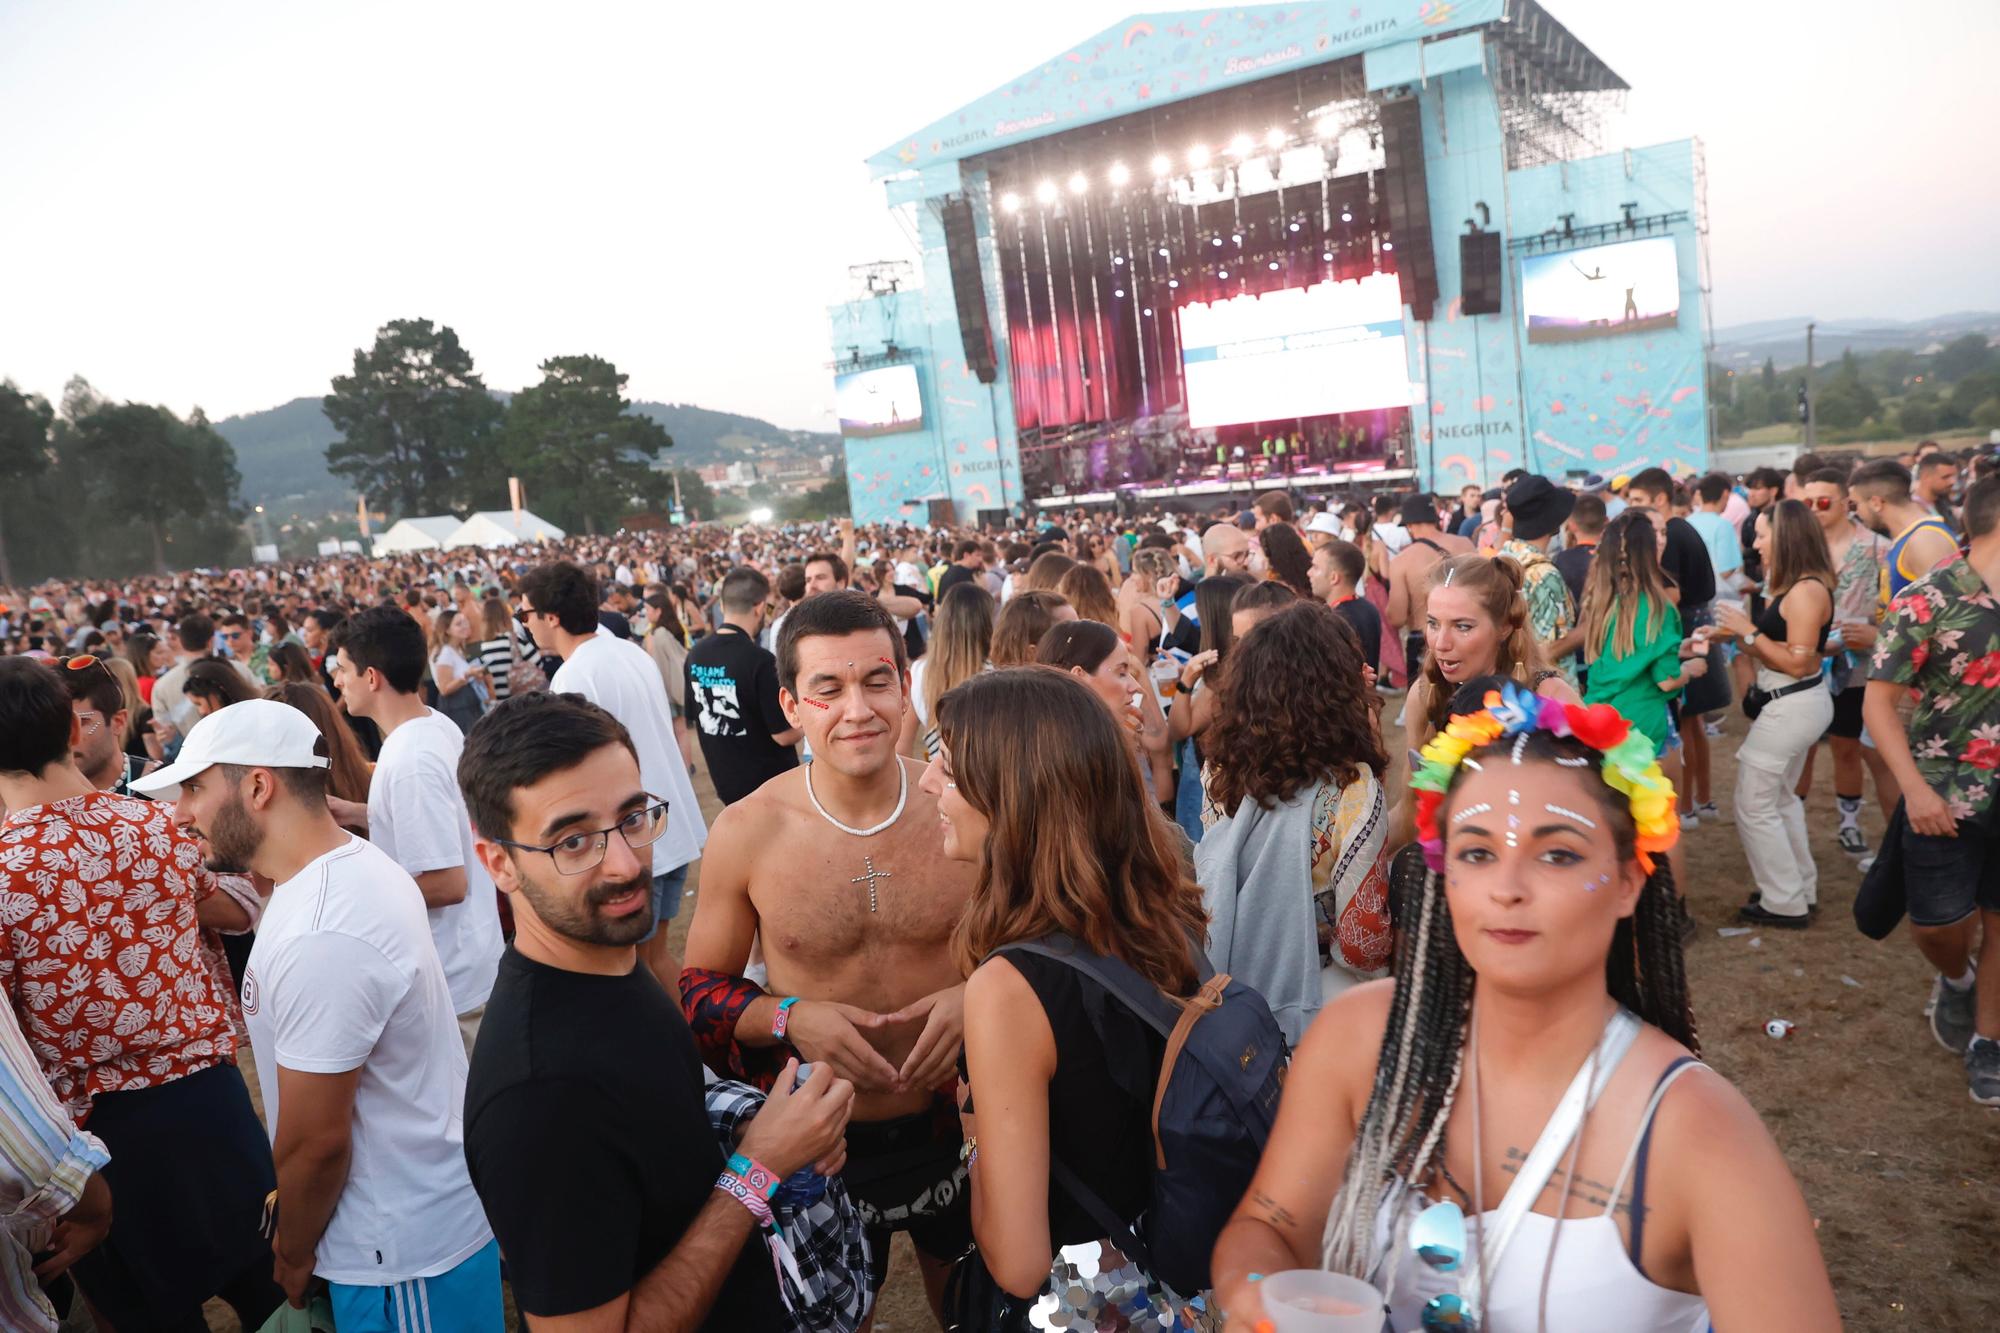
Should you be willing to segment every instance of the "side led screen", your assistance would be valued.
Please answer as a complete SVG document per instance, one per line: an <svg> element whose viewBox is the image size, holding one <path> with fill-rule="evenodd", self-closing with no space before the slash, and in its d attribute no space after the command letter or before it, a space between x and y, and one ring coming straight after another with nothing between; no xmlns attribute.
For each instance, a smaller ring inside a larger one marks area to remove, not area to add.
<svg viewBox="0 0 2000 1333"><path fill-rule="evenodd" d="M1565 342L1633 332L1674 328L1677 322L1680 291L1676 243L1672 237L1655 237L1525 258L1523 262L1522 299L1530 343Z"/></svg>
<svg viewBox="0 0 2000 1333"><path fill-rule="evenodd" d="M837 410L842 435L856 437L876 436L921 428L923 424L922 400L915 365L901 364L837 375L835 382Z"/></svg>
<svg viewBox="0 0 2000 1333"><path fill-rule="evenodd" d="M1181 306L1178 312L1190 425L1196 428L1327 415L1409 404L1410 380L1405 353L1401 300L1396 275L1377 273L1365 278Z"/></svg>

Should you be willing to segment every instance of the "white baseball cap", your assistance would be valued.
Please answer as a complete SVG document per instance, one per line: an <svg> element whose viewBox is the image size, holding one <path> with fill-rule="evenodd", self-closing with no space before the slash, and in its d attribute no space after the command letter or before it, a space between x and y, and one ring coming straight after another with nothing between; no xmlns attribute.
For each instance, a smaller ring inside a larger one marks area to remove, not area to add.
<svg viewBox="0 0 2000 1333"><path fill-rule="evenodd" d="M1308 533L1323 534L1345 538L1345 530L1338 515L1328 511L1324 511L1314 515L1307 525Z"/></svg>
<svg viewBox="0 0 2000 1333"><path fill-rule="evenodd" d="M174 763L129 785L140 794L165 800L177 799L181 783L217 764L278 768L328 768L331 759L314 753L315 746L323 744L320 730L304 712L290 705L272 700L252 699L226 706L200 720L189 732Z"/></svg>

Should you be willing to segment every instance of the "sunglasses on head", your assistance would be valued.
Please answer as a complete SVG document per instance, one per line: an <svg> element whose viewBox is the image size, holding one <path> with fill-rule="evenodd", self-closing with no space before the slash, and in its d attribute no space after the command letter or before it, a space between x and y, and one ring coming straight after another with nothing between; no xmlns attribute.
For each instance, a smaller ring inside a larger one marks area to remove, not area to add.
<svg viewBox="0 0 2000 1333"><path fill-rule="evenodd" d="M65 671L76 672L83 672L94 668L107 669L102 658L89 654L81 654L55 659Z"/></svg>

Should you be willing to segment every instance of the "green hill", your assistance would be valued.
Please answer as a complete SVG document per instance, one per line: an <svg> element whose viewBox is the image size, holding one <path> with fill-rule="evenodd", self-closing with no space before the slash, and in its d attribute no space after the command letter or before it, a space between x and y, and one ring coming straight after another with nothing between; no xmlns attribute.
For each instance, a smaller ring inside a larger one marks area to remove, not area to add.
<svg viewBox="0 0 2000 1333"><path fill-rule="evenodd" d="M355 498L346 483L326 472L325 451L339 435L323 415L320 398L298 398L274 408L217 421L214 426L235 449L245 504L263 504L278 514L308 516L352 513ZM838 435L784 429L761 419L684 404L636 402L632 410L659 422L673 438L676 446L662 458L681 468L752 459L771 452L821 453L839 450Z"/></svg>

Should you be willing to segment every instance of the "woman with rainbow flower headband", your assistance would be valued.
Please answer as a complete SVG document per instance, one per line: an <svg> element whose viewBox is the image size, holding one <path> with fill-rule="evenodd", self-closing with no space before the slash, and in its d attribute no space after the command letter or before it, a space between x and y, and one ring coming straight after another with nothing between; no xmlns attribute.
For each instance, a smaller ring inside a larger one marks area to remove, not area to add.
<svg viewBox="0 0 2000 1333"><path fill-rule="evenodd" d="M1264 1159L1214 1252L1215 1291L1235 1327L1256 1328L1263 1317L1262 1275L1318 1266L1363 1278L1385 1295L1387 1329L1579 1330L1836 1329L1841 1323L1808 1212L1783 1158L1754 1111L1726 1080L1701 1064L1681 958L1678 908L1666 855L1680 832L1672 793L1650 740L1613 709L1536 696L1513 680L1469 681L1444 729L1427 743L1411 788L1427 871L1407 957L1394 980L1357 986L1326 1007L1297 1051Z"/></svg>

